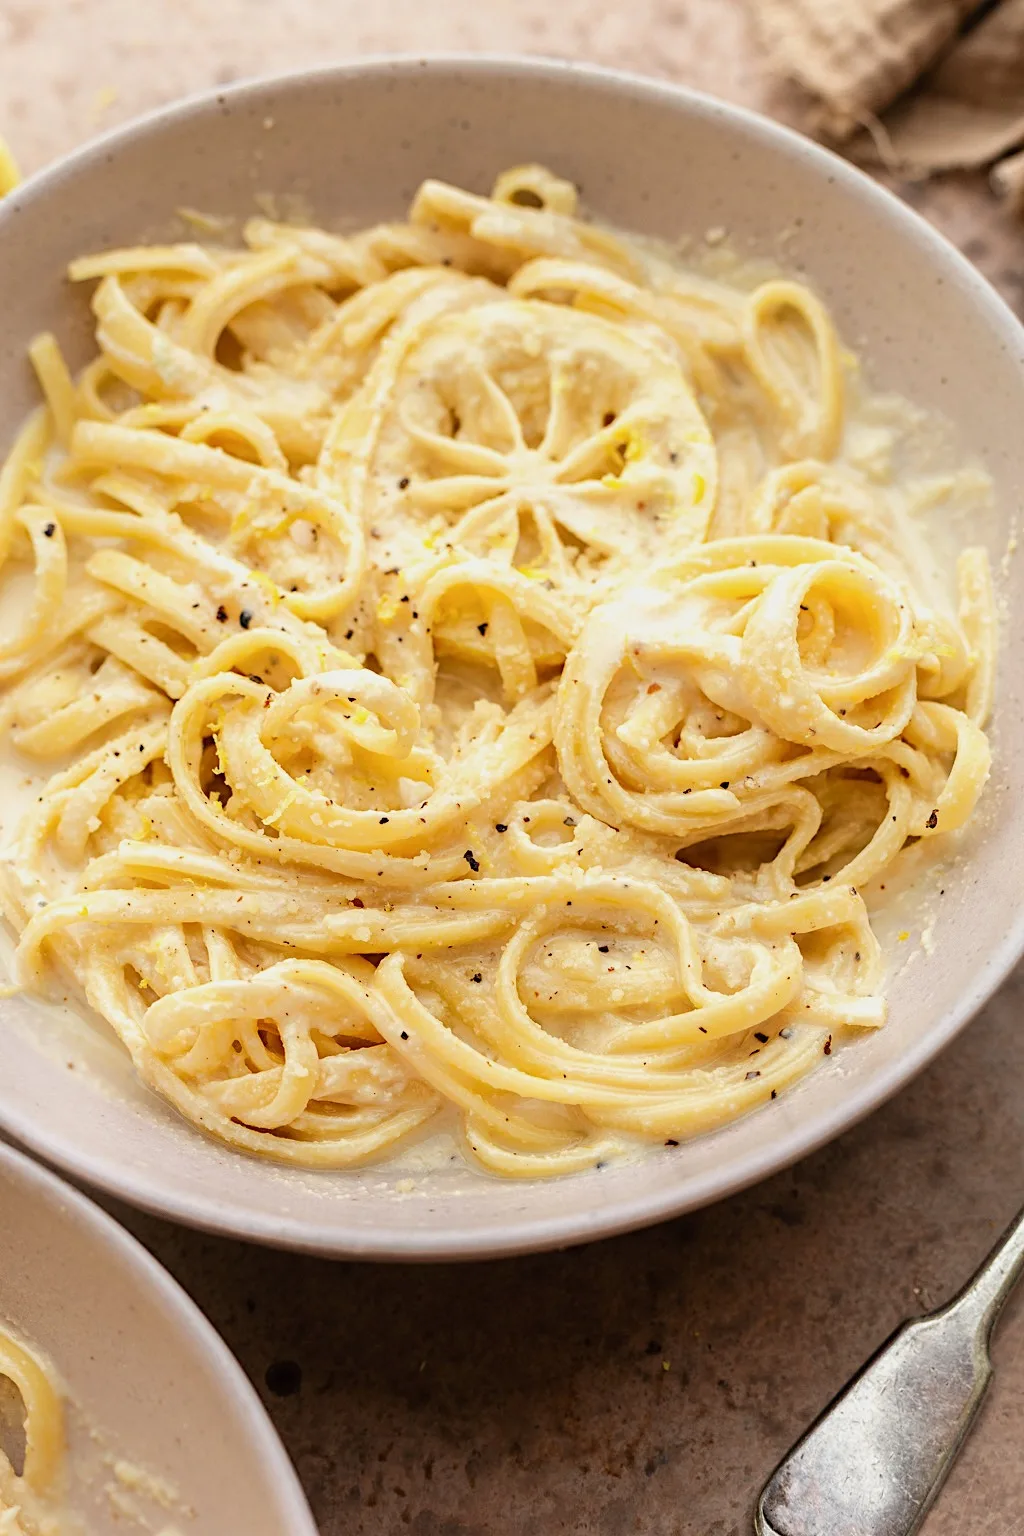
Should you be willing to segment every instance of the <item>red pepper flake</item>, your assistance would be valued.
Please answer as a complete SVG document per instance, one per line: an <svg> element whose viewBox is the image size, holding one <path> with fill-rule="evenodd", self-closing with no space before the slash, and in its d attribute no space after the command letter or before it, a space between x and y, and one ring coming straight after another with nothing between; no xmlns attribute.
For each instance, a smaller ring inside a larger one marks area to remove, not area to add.
<svg viewBox="0 0 1024 1536"><path fill-rule="evenodd" d="M352 899L352 906L357 908L364 909L364 902L359 898L357 897Z"/></svg>

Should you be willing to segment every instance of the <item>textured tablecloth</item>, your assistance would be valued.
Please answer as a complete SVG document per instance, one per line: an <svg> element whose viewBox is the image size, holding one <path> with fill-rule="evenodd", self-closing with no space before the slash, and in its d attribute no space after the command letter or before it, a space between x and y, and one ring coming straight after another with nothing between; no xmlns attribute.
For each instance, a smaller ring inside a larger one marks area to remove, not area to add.
<svg viewBox="0 0 1024 1536"><path fill-rule="evenodd" d="M116 1208L117 1213L177 1275L222 1332L256 1383L296 1462L325 1536L555 1536L718 1536L749 1531L754 1495L779 1455L903 1315L942 1300L967 1275L1024 1196L1024 1089L1020 1052L1022 981L1019 975L942 1058L895 1101L832 1146L749 1193L655 1230L564 1254L469 1267L411 1269L329 1264L210 1239ZM673 78L733 100L787 111L762 82L739 0L181 0L0 0L0 128L31 170L104 128L187 92L257 73L371 52L452 48L576 56ZM1010 1536L1024 1528L1024 1305L1008 1312L997 1341L997 1378L980 1426L925 1528L928 1536ZM899 189L962 246L1018 309L1024 296L1024 227L993 203L979 179Z"/></svg>

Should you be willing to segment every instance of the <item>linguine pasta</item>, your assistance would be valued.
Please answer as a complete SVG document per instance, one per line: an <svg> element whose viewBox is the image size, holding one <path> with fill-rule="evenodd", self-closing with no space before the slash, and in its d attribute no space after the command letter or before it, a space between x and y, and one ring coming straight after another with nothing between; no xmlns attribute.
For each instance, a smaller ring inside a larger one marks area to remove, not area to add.
<svg viewBox="0 0 1024 1536"><path fill-rule="evenodd" d="M954 831L970 816L987 775L994 618L987 557L977 549L959 556L956 605L927 594L907 553L899 501L848 454L847 359L823 303L803 284L775 278L748 289L699 275L636 243L577 220L575 189L538 167L519 167L483 198L431 180L418 191L408 220L346 236L252 219L240 249L188 243L105 252L73 263L71 278L92 282L98 356L73 380L51 335L30 351L47 402L22 430L0 478L0 555L6 562L2 719L18 755L50 774L7 850L4 896L26 988L73 982L120 1036L141 1078L193 1122L235 1148L310 1167L347 1167L382 1158L424 1126L455 1124L469 1158L498 1174L537 1176L591 1167L630 1138L673 1143L768 1102L852 1034L883 1024L882 964L863 895L911 842Z"/></svg>
<svg viewBox="0 0 1024 1536"><path fill-rule="evenodd" d="M19 1473L0 1445L0 1536L58 1536L65 1529L61 1517L64 1452L64 1417L61 1396L50 1372L38 1356L0 1327L0 1382L9 1382L16 1392L24 1415L24 1458Z"/></svg>

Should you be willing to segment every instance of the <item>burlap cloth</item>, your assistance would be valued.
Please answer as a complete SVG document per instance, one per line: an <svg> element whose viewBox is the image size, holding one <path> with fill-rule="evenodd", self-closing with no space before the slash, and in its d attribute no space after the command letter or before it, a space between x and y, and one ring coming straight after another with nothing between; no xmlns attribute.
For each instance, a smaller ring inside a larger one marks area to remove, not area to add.
<svg viewBox="0 0 1024 1536"><path fill-rule="evenodd" d="M991 166L994 187L1024 208L1024 0L856 0L747 0L774 72L797 86L806 101L806 126L820 135L846 145L858 157L879 159L910 174Z"/></svg>

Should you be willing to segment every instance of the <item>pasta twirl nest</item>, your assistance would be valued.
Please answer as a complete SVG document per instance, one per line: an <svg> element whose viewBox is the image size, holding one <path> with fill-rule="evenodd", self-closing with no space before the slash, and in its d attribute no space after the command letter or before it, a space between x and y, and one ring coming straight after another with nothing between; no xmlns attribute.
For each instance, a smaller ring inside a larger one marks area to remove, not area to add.
<svg viewBox="0 0 1024 1536"><path fill-rule="evenodd" d="M25 987L71 979L118 1033L142 1078L199 1126L238 1148L313 1167L347 1167L382 1157L424 1127L455 1125L469 1157L496 1173L529 1176L587 1168L634 1139L675 1142L765 1103L853 1032L883 1023L880 955L863 896L912 842L955 830L970 816L987 775L994 615L985 555L960 555L958 608L926 593L908 551L899 499L850 452L845 361L825 307L805 286L776 278L747 287L694 274L660 254L576 220L574 189L537 167L506 172L489 199L428 181L405 222L346 236L252 220L242 250L184 244L109 252L74 263L72 278L93 281L98 355L74 381L48 335L31 349L47 403L22 431L0 479L0 551L7 563L2 716L19 757L50 773L7 851L4 897Z"/></svg>

